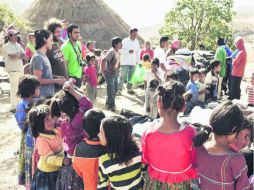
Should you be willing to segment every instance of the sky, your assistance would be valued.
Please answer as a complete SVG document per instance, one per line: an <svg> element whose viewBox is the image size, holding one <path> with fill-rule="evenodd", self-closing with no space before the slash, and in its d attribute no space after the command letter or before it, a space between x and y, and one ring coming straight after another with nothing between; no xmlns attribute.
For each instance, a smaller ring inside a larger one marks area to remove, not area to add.
<svg viewBox="0 0 254 190"><path fill-rule="evenodd" d="M174 4L174 0L121 0L103 0L112 8L132 27L139 27L137 28L149 26L157 24L162 23L165 15L167 11L168 11L172 8Z"/></svg>
<svg viewBox="0 0 254 190"><path fill-rule="evenodd" d="M107 4L117 12L130 26L139 28L142 27L151 26L156 24L160 24L164 21L164 17L166 13L167 12L172 8L177 0L104 0ZM234 0L235 4L234 8L236 11L241 10L239 11L244 12L244 10L248 10L248 11L252 10L254 15L254 0Z"/></svg>

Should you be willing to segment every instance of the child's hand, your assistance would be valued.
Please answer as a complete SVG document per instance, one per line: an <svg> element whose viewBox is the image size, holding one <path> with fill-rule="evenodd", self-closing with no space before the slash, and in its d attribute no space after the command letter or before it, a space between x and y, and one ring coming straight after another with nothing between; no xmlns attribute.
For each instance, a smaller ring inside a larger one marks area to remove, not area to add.
<svg viewBox="0 0 254 190"><path fill-rule="evenodd" d="M149 114L150 111L150 107L147 107L146 110Z"/></svg>
<svg viewBox="0 0 254 190"><path fill-rule="evenodd" d="M69 90L73 89L73 83L69 81L66 81L63 86L63 90L66 91L71 91Z"/></svg>
<svg viewBox="0 0 254 190"><path fill-rule="evenodd" d="M65 166L69 166L73 163L72 162L71 158L64 158L62 165Z"/></svg>

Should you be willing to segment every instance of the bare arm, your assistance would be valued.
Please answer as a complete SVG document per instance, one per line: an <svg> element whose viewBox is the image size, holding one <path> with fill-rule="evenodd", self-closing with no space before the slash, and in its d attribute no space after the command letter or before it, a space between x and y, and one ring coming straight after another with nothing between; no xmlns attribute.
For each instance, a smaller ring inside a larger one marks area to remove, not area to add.
<svg viewBox="0 0 254 190"><path fill-rule="evenodd" d="M37 78L38 77L39 80L41 85L57 84L63 85L65 81L66 80L60 79L43 79L42 76L42 71L40 70L33 70L33 76L34 74Z"/></svg>

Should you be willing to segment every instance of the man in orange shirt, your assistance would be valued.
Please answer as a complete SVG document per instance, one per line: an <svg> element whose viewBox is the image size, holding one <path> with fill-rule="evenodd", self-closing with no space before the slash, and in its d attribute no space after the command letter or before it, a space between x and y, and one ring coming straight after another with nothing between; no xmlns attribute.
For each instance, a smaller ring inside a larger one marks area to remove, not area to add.
<svg viewBox="0 0 254 190"><path fill-rule="evenodd" d="M104 150L100 143L98 136L98 135L100 128L101 120L105 118L105 114L101 111L96 109L92 109L88 111L84 114L83 121L83 127L84 129L87 133L89 137L83 140L77 145L74 153L73 162L73 167L78 175L83 178L84 186L86 190L95 190L97 189L98 179L98 160L100 156L104 153Z"/></svg>

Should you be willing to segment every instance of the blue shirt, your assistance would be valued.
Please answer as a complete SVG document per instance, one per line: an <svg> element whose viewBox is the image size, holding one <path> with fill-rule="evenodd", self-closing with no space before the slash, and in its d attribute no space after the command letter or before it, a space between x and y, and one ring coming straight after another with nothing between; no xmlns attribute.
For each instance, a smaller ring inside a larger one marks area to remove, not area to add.
<svg viewBox="0 0 254 190"><path fill-rule="evenodd" d="M28 106L29 103L31 103L27 100L22 100L18 105L16 110L15 117L18 125L21 130L24 130L27 113L26 110ZM33 148L34 144L33 143L33 138L32 134L31 127L28 127L27 131L26 129L25 139L25 143L27 147L32 148Z"/></svg>
<svg viewBox="0 0 254 190"><path fill-rule="evenodd" d="M194 81L189 80L189 81L186 87L186 91L191 93L192 94L191 103L196 104L198 103L198 97L199 93L198 86Z"/></svg>
<svg viewBox="0 0 254 190"><path fill-rule="evenodd" d="M31 59L31 74L32 72L32 75L34 70L38 70L42 71L42 79L53 79L52 67L51 66L50 62L47 56L43 54L42 54L38 51L36 51ZM41 85L41 89L40 94L41 97L53 96L54 94L54 84L50 84L46 85Z"/></svg>

